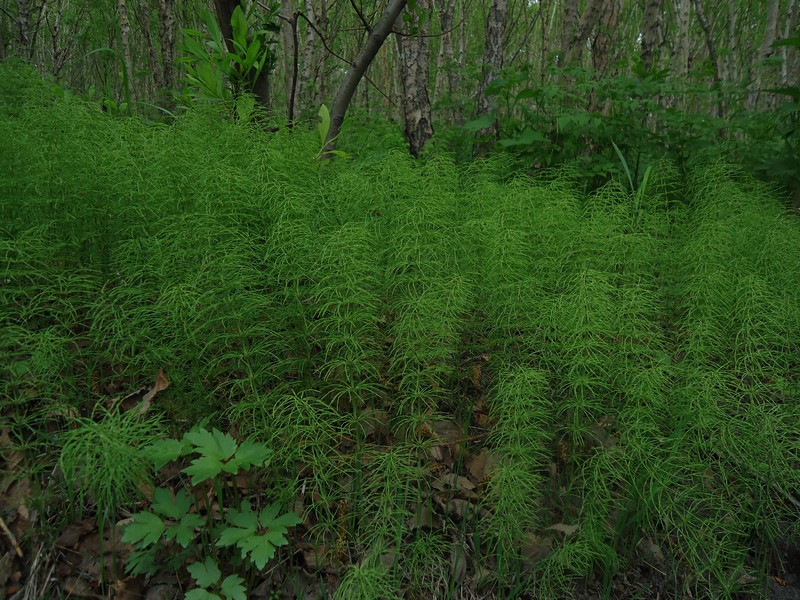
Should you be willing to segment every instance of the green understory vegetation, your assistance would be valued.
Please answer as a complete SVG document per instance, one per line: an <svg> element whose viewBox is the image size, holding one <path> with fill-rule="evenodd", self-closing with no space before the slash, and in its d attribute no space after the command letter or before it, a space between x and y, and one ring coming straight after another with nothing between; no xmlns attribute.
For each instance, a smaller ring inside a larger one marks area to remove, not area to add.
<svg viewBox="0 0 800 600"><path fill-rule="evenodd" d="M797 542L800 480L800 228L773 191L730 164L708 160L679 169L669 162L654 163L641 183L612 181L586 196L577 173L566 169L512 178L503 157L462 165L434 156L418 163L400 151L372 160L318 161L319 138L299 130L266 134L255 125L224 122L215 115L191 110L170 126L108 116L91 104L49 97L26 79L0 115L0 311L0 417L14 446L24 454L42 529L56 530L87 512L109 528L135 513L188 515L191 466L170 480L181 514L144 492L164 483L152 460L152 447L167 440L196 440L196 448L259 449L235 468L257 465L246 486L213 484L206 498L220 498L213 516L208 499L190 498L208 528L192 517L173 541L188 540L181 564L168 565L178 576L231 599L257 581L261 560L232 551L234 528L262 509L292 525L270 562L289 573L299 554L311 554L337 574L336 599L458 597L464 587L501 597L562 598L594 581L609 593L613 576L657 548L658 563L680 596L719 597L758 593L787 543ZM124 412L109 400L152 380L161 369L171 382L146 413ZM477 482L467 465L482 453L490 464ZM444 437L443 423L460 434Z"/></svg>

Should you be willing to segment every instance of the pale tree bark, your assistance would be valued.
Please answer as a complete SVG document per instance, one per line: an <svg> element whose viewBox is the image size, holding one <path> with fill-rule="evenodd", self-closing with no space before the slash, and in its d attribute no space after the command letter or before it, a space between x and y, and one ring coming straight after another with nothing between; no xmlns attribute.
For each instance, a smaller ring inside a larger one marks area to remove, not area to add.
<svg viewBox="0 0 800 600"><path fill-rule="evenodd" d="M392 31L393 25L405 7L407 0L391 0L381 17L369 33L365 42L358 55L349 68L340 86L330 111L330 126L325 143L326 157L330 157L336 146L336 139L341 129L347 110L361 80L388 36Z"/></svg>
<svg viewBox="0 0 800 600"><path fill-rule="evenodd" d="M645 0L643 27L642 30L642 60L645 71L651 71L657 63L656 58L656 54L659 49L659 42L662 36L662 19L664 7L664 0Z"/></svg>
<svg viewBox="0 0 800 600"><path fill-rule="evenodd" d="M72 57L74 49L80 36L80 31L86 22L86 8L83 4L71 7L74 13L71 19L64 20L65 6L65 0L59 0L54 4L49 4L43 15L44 24L49 34L50 71L54 76L58 77Z"/></svg>
<svg viewBox="0 0 800 600"><path fill-rule="evenodd" d="M436 74L434 92L436 102L445 96L452 97L453 92L452 75L455 58L452 33L456 0L436 0L435 2L442 34L439 40L440 44L436 67Z"/></svg>
<svg viewBox="0 0 800 600"><path fill-rule="evenodd" d="M586 7L581 15L580 20L574 33L568 41L565 60L565 66L568 66L580 63L582 54L588 38L599 22L605 2L605 0L588 0Z"/></svg>
<svg viewBox="0 0 800 600"><path fill-rule="evenodd" d="M764 69L763 63L774 51L771 47L776 38L780 8L780 0L768 0L767 5L764 36L755 59L751 65L750 74L750 80L751 84L748 96L748 107L752 109L756 106L761 91L762 83L762 76Z"/></svg>
<svg viewBox="0 0 800 600"><path fill-rule="evenodd" d="M686 78L689 72L690 34L691 0L676 0L676 8L678 24L678 29L674 55L673 58L673 72L677 75Z"/></svg>
<svg viewBox="0 0 800 600"><path fill-rule="evenodd" d="M739 49L740 45L739 34L737 25L738 21L738 3L734 2L728 2L728 22L727 33L729 54L726 63L724 78L727 82L739 81Z"/></svg>
<svg viewBox="0 0 800 600"><path fill-rule="evenodd" d="M506 19L508 4L507 0L492 0L486 20L483 59L483 67L479 86L478 101L478 114L488 114L494 109L495 102L487 93L487 88L497 77L503 66L504 49L503 44L505 35ZM482 131L479 134L493 138L497 136L497 122ZM484 155L488 150L489 146L485 144L478 144L473 151L477 155Z"/></svg>
<svg viewBox="0 0 800 600"><path fill-rule="evenodd" d="M129 21L126 0L118 0L117 4L121 43L123 54L123 67L125 71L126 87L126 95L130 104L129 108L132 110L135 104L134 67L130 44L130 23Z"/></svg>
<svg viewBox="0 0 800 600"><path fill-rule="evenodd" d="M417 30L415 35L403 36L396 35L398 50L401 63L401 71L403 86L403 107L405 126L405 136L409 144L410 153L417 158L433 135L431 112L431 105L428 92L429 84L429 43L428 39L430 19L424 17L430 10L429 0L417 0L417 10L411 13L411 26Z"/></svg>
<svg viewBox="0 0 800 600"><path fill-rule="evenodd" d="M304 43L302 63L303 67L299 77L298 105L302 110L315 109L322 104L325 93L325 80L324 73L325 55L323 51L324 43L332 43L332 36L329 36L327 6L326 0L319 0L316 6L314 0L305 0L305 12L304 17L307 25L306 38Z"/></svg>
<svg viewBox="0 0 800 600"><path fill-rule="evenodd" d="M19 55L25 57L28 61L33 61L35 55L37 38L42 18L47 4L46 0L35 2L31 0L17 0L17 20L16 24L17 34L17 47L14 51Z"/></svg>
<svg viewBox="0 0 800 600"><path fill-rule="evenodd" d="M781 48L782 57L781 80L781 86L786 86L799 83L796 78L797 52L789 52L787 46ZM787 17L783 37L785 39L796 35L798 23L798 4L797 0L791 0L787 9Z"/></svg>
<svg viewBox="0 0 800 600"><path fill-rule="evenodd" d="M287 112L288 115L294 115L296 111L296 96L291 93L293 82L295 47L294 40L297 23L294 17L292 0L281 0L281 11L283 18L283 22L281 26L282 40L284 56L284 83L286 92Z"/></svg>
<svg viewBox="0 0 800 600"><path fill-rule="evenodd" d="M552 0L542 0L540 4L540 11L542 11L541 36L540 79L542 84L545 82L549 58L551 41L553 17L552 13L555 9L556 3Z"/></svg>

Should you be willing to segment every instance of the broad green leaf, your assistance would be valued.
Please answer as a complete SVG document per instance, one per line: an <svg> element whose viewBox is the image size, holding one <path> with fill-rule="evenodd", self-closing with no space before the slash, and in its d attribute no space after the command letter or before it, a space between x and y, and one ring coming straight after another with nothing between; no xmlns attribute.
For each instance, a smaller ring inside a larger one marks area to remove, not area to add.
<svg viewBox="0 0 800 600"><path fill-rule="evenodd" d="M486 91L486 95L494 95L507 88L513 83L506 79L498 79L500 78L494 80L487 86Z"/></svg>
<svg viewBox="0 0 800 600"><path fill-rule="evenodd" d="M773 42L772 47L777 48L775 47L789 46L796 47L800 47L800 37L789 37Z"/></svg>
<svg viewBox="0 0 800 600"><path fill-rule="evenodd" d="M244 579L236 575L230 575L224 579L220 587L220 591L227 600L247 600L246 591L244 584Z"/></svg>
<svg viewBox="0 0 800 600"><path fill-rule="evenodd" d="M188 566L187 569L200 587L208 587L217 584L222 574L219 568L213 558L209 557L202 563L196 562Z"/></svg>
<svg viewBox="0 0 800 600"><path fill-rule="evenodd" d="M186 514L179 522L168 527L165 533L166 540L173 539L185 549L189 544L193 542L196 536L195 532L195 528L204 526L204 521L200 516L195 514Z"/></svg>
<svg viewBox="0 0 800 600"><path fill-rule="evenodd" d="M223 461L227 461L236 451L237 447L236 441L229 434L224 434L215 428L212 433L204 429L197 429L188 433L183 437L195 446L195 452L202 454L201 458L193 460L190 466L182 471L192 476L192 483L195 485L203 481L216 477L223 470Z"/></svg>
<svg viewBox="0 0 800 600"><path fill-rule="evenodd" d="M626 175L632 192L635 191L634 183L633 182L631 173L626 160L624 156L619 148L613 140L610 141L622 165L624 171Z"/></svg>
<svg viewBox="0 0 800 600"><path fill-rule="evenodd" d="M156 469L159 469L168 463L176 460L187 452L188 448L181 441L172 439L158 441L150 445L145 450L149 459L153 462Z"/></svg>
<svg viewBox="0 0 800 600"><path fill-rule="evenodd" d="M533 98L536 96L536 90L529 88L525 88L516 95L516 99L519 100Z"/></svg>
<svg viewBox="0 0 800 600"><path fill-rule="evenodd" d="M150 548L135 551L128 556L125 571L133 575L142 575L153 576L158 572L159 566L156 561L157 546L148 547Z"/></svg>
<svg viewBox="0 0 800 600"><path fill-rule="evenodd" d="M326 105L322 104L319 110L318 115L320 118L320 123L318 123L318 129L320 136L320 142L324 145L326 141L328 133L330 129L330 116L329 111Z"/></svg>
<svg viewBox="0 0 800 600"><path fill-rule="evenodd" d="M247 470L254 466L259 467L263 465L272 452L263 444L248 441L242 442L232 460L225 465L224 470L230 473L237 473L240 469Z"/></svg>
<svg viewBox="0 0 800 600"><path fill-rule="evenodd" d="M266 507L261 511L259 520L262 527L273 527L272 523L276 518L281 508L279 503L273 503Z"/></svg>
<svg viewBox="0 0 800 600"><path fill-rule="evenodd" d="M498 144L505 147L524 146L529 146L537 142L547 142L548 140L540 133L531 129L527 129L519 135L513 138L507 138L499 140Z"/></svg>
<svg viewBox="0 0 800 600"><path fill-rule="evenodd" d="M196 588L186 593L184 597L185 600L222 600L220 596L212 593L204 589L200 588Z"/></svg>
<svg viewBox="0 0 800 600"><path fill-rule="evenodd" d="M291 512L280 516L272 521L269 527L277 527L279 526L289 528L301 524L304 520L295 513Z"/></svg>
<svg viewBox="0 0 800 600"><path fill-rule="evenodd" d="M240 5L237 5L232 14L231 21L233 37L234 43L239 45L242 47L246 47L247 42L248 24L247 19Z"/></svg>
<svg viewBox="0 0 800 600"><path fill-rule="evenodd" d="M480 131L489 127L494 123L495 117L491 114L487 114L477 119L464 123L462 127L466 130L473 133Z"/></svg>
<svg viewBox="0 0 800 600"><path fill-rule="evenodd" d="M245 67L248 68L253 66L256 64L261 51L261 45L258 40L254 40L248 47L246 51L245 62Z"/></svg>
<svg viewBox="0 0 800 600"><path fill-rule="evenodd" d="M176 520L180 520L189 510L192 502L185 489L182 487L174 497L170 490L163 488L157 488L154 493L154 499L151 506L154 511L166 517Z"/></svg>
<svg viewBox="0 0 800 600"><path fill-rule="evenodd" d="M127 543L141 543L144 545L151 545L157 542L161 537L164 531L165 525L162 519L155 514L148 512L142 512L133 515L133 522L126 527L121 540Z"/></svg>
<svg viewBox="0 0 800 600"><path fill-rule="evenodd" d="M242 550L241 555L243 559L248 557L258 569L263 569L267 563L275 556L276 546L267 535L253 536L246 537L237 546Z"/></svg>
<svg viewBox="0 0 800 600"><path fill-rule="evenodd" d="M255 529L235 527L236 526L230 526L222 530L216 543L217 547L227 547L236 545L240 545L241 542L255 534Z"/></svg>
<svg viewBox="0 0 800 600"><path fill-rule="evenodd" d="M234 508L230 509L226 515L228 522L238 527L251 528L255 530L258 526L258 516L252 509L249 501L243 501L241 511Z"/></svg>

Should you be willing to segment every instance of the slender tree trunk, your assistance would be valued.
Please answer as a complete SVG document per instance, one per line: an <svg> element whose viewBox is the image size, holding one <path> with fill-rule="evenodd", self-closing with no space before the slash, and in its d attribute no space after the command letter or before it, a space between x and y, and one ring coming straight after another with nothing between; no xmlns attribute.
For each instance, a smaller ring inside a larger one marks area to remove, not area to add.
<svg viewBox="0 0 800 600"><path fill-rule="evenodd" d="M121 42L123 53L123 67L125 71L126 89L126 95L130 105L129 109L133 109L135 103L134 82L134 69L129 37L130 33L130 25L128 15L126 0L118 0L117 6L120 30Z"/></svg>
<svg viewBox="0 0 800 600"><path fill-rule="evenodd" d="M541 33L540 82L544 84L546 76L550 50L551 18L550 7L556 3L551 0L543 0L540 4L540 9L542 12Z"/></svg>
<svg viewBox="0 0 800 600"><path fill-rule="evenodd" d="M588 0L587 4L582 14L575 33L568 41L568 47L566 53L565 65L567 66L580 63L583 50L586 44L586 41L599 22L603 9L605 0Z"/></svg>
<svg viewBox="0 0 800 600"><path fill-rule="evenodd" d="M747 104L750 109L756 108L762 85L762 76L764 68L763 63L774 51L771 47L776 38L780 8L780 0L768 0L767 7L764 35L755 60L751 63L750 76L751 84Z"/></svg>
<svg viewBox="0 0 800 600"><path fill-rule="evenodd" d="M434 92L436 101L446 96L452 98L453 91L452 78L455 57L454 52L452 31L454 20L455 0L436 0L436 7L442 32L436 66L437 66ZM448 120L452 120L452 115L447 114Z"/></svg>
<svg viewBox="0 0 800 600"><path fill-rule="evenodd" d="M176 34L177 28L175 14L175 0L157 0L156 6L159 19L159 37L161 49L162 71L162 79L161 83L164 93L173 90L176 86L177 79L176 70L177 45ZM165 99L169 98L169 94L165 94Z"/></svg>
<svg viewBox="0 0 800 600"><path fill-rule="evenodd" d="M216 10L218 23L223 36L225 39L228 52L235 53L235 48L233 44L233 33L231 19L235 8L241 4L241 0L214 0L214 5ZM269 78L270 74L267 69L263 69L252 83L252 92L260 105L269 110L271 106L271 88Z"/></svg>
<svg viewBox="0 0 800 600"><path fill-rule="evenodd" d="M598 27L592 43L592 59L593 67L601 77L608 75L613 61L612 49L619 33L618 23L622 7L622 0L604 0L598 20Z"/></svg>
<svg viewBox="0 0 800 600"><path fill-rule="evenodd" d="M38 4L29 0L17 0L17 48L16 52L30 61L33 61L36 49L36 40L40 23L46 4L46 0L42 0Z"/></svg>
<svg viewBox="0 0 800 600"><path fill-rule="evenodd" d="M798 62L796 52L789 52L787 46L781 47L782 57L781 86L789 86L791 82L796 82L796 66ZM783 37L786 38L792 37L798 26L798 5L797 0L791 0L787 9L787 17Z"/></svg>
<svg viewBox="0 0 800 600"><path fill-rule="evenodd" d="M430 11L429 0L417 0L417 10L411 14L411 26L418 28L417 34L410 36L396 36L403 83L403 107L405 126L405 136L409 144L410 153L417 158L433 135L431 112L431 105L428 92L429 84L429 43L428 39L430 19L421 20L421 16Z"/></svg>
<svg viewBox="0 0 800 600"><path fill-rule="evenodd" d="M663 8L664 10L663 0L645 0L644 19L642 34L642 60L645 71L652 71L655 63L656 53L659 48L659 41L661 37L662 22Z"/></svg>
<svg viewBox="0 0 800 600"><path fill-rule="evenodd" d="M559 59L559 66L563 67L567 65L567 59L570 48L571 40L577 36L578 30L578 3L567 0L561 0L562 12L562 24Z"/></svg>
<svg viewBox="0 0 800 600"><path fill-rule="evenodd" d="M284 81L287 106L287 114L294 115L296 108L296 96L294 99L291 94L294 66L294 58L295 54L294 39L294 30L296 23L294 17L292 0L281 0L281 11L284 19L281 24L281 28L284 56Z"/></svg>
<svg viewBox="0 0 800 600"><path fill-rule="evenodd" d="M729 2L728 7L728 22L727 33L729 54L726 63L726 69L725 80L731 82L739 80L739 64L738 59L740 43L737 25L738 17L738 5L734 2Z"/></svg>
<svg viewBox="0 0 800 600"><path fill-rule="evenodd" d="M407 0L391 0L382 16L374 26L361 50L346 74L340 86L330 112L331 121L325 145L326 156L330 157L330 152L335 150L337 137L351 101L363 76L391 31L394 23L406 5Z"/></svg>
<svg viewBox="0 0 800 600"><path fill-rule="evenodd" d="M717 112L719 117L723 118L725 114L724 100L719 86L721 85L721 76L720 65L713 36L713 32L706 18L702 0L694 0L695 10L699 24L704 33L705 40L710 62L712 66L714 82L716 86L718 97Z"/></svg>
<svg viewBox="0 0 800 600"><path fill-rule="evenodd" d="M691 0L676 0L676 7L678 23L678 28L675 55L674 53L673 71L676 75L686 78L689 72L690 29L691 4Z"/></svg>
<svg viewBox="0 0 800 600"><path fill-rule="evenodd" d="M478 110L480 114L486 114L494 110L495 106L494 100L487 94L488 87L497 77L503 66L504 51L503 42L505 36L506 16L508 5L507 0L492 0L486 22L483 59L483 66L478 95ZM497 136L497 122L484 130L479 134L493 138ZM491 144L482 143L476 146L474 153L480 156L487 152Z"/></svg>

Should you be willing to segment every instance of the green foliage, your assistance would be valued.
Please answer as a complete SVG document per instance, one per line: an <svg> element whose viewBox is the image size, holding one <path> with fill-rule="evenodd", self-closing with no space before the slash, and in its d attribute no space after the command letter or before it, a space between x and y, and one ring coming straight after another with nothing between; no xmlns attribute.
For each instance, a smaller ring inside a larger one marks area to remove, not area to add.
<svg viewBox="0 0 800 600"><path fill-rule="evenodd" d="M113 517L120 507L130 503L141 495L141 490L149 485L151 474L149 462L142 451L142 447L152 442L159 432L159 423L155 418L143 419L133 411L124 413L114 409L104 411L100 420L78 417L71 419L75 428L68 428L63 434L60 463L66 480L70 486L76 486L78 493L75 503L80 510L88 494L97 506L98 518L104 521Z"/></svg>
<svg viewBox="0 0 800 600"><path fill-rule="evenodd" d="M200 455L181 471L191 477L191 486L180 489L175 493L165 488L157 488L154 492L150 511L135 513L123 536L123 541L133 544L136 549L129 560L128 569L133 574L154 574L158 567L158 557L165 553L176 570L192 557L203 556L208 549L213 549L214 555L205 557L204 562L194 562L186 568L200 587L188 593L194 598L219 598L218 592L228 600L245 598L244 579L238 575L229 575L224 579L215 559L219 557L216 549L235 547L244 563L260 570L273 558L278 547L286 545L288 529L302 521L293 513L280 514L280 504L274 503L254 512L250 501L228 491L230 480L236 485L235 477L254 468L263 468L271 453L266 446L248 440L239 444L230 435L195 427L180 440L157 442L144 452L158 464L162 464L165 452L171 461L194 454ZM205 520L200 514L207 492L216 495L225 523L214 523L214 512L206 510ZM204 525L208 528L202 536L198 530Z"/></svg>
<svg viewBox="0 0 800 600"><path fill-rule="evenodd" d="M764 116L750 114L744 108L744 88L730 85L709 87L704 84L668 77L667 71L646 73L634 68L634 73L600 78L591 70L577 68L551 69L544 84L527 67L507 68L486 90L496 102L495 111L465 123L462 128L468 138L487 144L485 129L495 121L500 129L494 150L511 154L515 159L515 167L530 171L566 166L572 167L589 190L596 189L610 179L624 176L637 185L647 168L663 159L683 166L690 157L722 145L734 156L749 159L754 152L761 156L764 149ZM627 174L621 171L616 147L629 159ZM727 119L716 117L724 103Z"/></svg>
<svg viewBox="0 0 800 600"><path fill-rule="evenodd" d="M278 58L271 46L274 42L273 35L280 31L276 16L280 9L279 3L271 3L266 11L256 11L253 4L246 13L238 4L232 13L231 24L233 37L230 41L232 48L231 52L214 14L208 9L201 14L206 30L185 29L182 43L183 57L179 60L186 67L186 81L192 89L190 99L225 103L231 106L239 120L248 121L255 107L241 96L242 92L252 92L254 84L262 72L272 70Z"/></svg>
<svg viewBox="0 0 800 600"><path fill-rule="evenodd" d="M16 143L15 152L0 153L0 339L4 348L0 400L12 440L30 440L25 451L58 456L85 496L103 504L102 513L135 501L141 474L179 459L180 484L158 487L149 506L134 516L124 535L138 550L128 564L137 574L169 569L195 577L194 597L237 597L258 566L272 564L296 520L276 508L291 502L303 510L302 545L340 573L338 598L404 597L422 589L455 595L473 581L484 581L496 596L567 597L581 581L601 579L612 596L614 573L629 566L645 538L665 556L656 567L672 576L678 595L721 597L752 591L748 578L763 575L777 545L796 540L797 441L800 231L770 192L736 169L701 161L637 163L624 137L608 138L608 159L625 177L586 196L581 166L509 179L510 153L462 167L436 156L419 163L398 152L320 166L316 132L265 133L190 110L169 127L112 118L77 99L53 98L34 87L20 110L0 109L0 132ZM159 433L154 421L95 407L164 368L172 383L152 405L182 437L144 445ZM271 486L266 494L245 494L232 482L252 468ZM478 476L472 459L489 455ZM458 432L443 440L442 421ZM198 420L208 424L182 435Z"/></svg>

